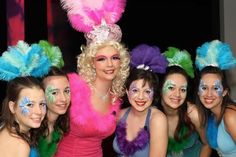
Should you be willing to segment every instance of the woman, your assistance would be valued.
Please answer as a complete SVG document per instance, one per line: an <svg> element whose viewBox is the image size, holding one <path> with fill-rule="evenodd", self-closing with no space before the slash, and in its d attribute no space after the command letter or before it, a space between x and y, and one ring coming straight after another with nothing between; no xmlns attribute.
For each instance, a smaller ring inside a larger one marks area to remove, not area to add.
<svg viewBox="0 0 236 157"><path fill-rule="evenodd" d="M69 111L67 110L70 104L70 94L69 81L66 74L60 69L56 67L51 67L51 69L47 75L43 77L43 84L45 91L47 106L47 112L45 120L47 120L47 129L43 136L41 136L39 142L38 146L40 157L52 157L55 153L57 149L57 145L64 134L68 132L69 126Z"/></svg>
<svg viewBox="0 0 236 157"><path fill-rule="evenodd" d="M44 92L43 88L41 84L36 78L28 76L29 77L17 77L9 82L7 86L6 96L4 100L2 105L1 118L0 141L0 150L2 156L9 156L30 157L30 147L36 147L39 135L39 134L36 128L39 128L44 117L46 113L46 101L44 96Z"/></svg>
<svg viewBox="0 0 236 157"><path fill-rule="evenodd" d="M167 120L165 115L159 110L151 106L156 103L158 92L158 80L157 73L161 73L165 72L165 66L167 66L167 62L163 56L161 55L158 47L142 44L133 49L131 53L131 65L132 69L126 83L126 92L128 99L129 103L131 106L122 110L119 117L119 121L117 125L116 134L115 138L113 142L113 147L117 154L117 156L124 157L124 156L135 157L153 157L157 155L161 157L166 157L167 141Z"/></svg>
<svg viewBox="0 0 236 157"><path fill-rule="evenodd" d="M128 75L129 67L129 56L126 49L119 42L113 41L105 41L101 43L91 44L85 48L78 58L78 74L72 73L68 75L71 91L70 123L70 130L63 138L60 143L56 155L57 157L62 156L87 156L102 157L102 151L101 144L102 140L110 135L115 131L116 123L116 118L118 114L121 102L120 98L124 93L123 85Z"/></svg>
<svg viewBox="0 0 236 157"><path fill-rule="evenodd" d="M228 70L236 65L236 60L233 56L232 52L228 44L222 42L218 40L212 40L214 41L204 43L203 45L197 48L196 65L199 70L198 92L197 103L201 108L204 112L203 116L203 123L206 128L207 139L211 147L218 152L219 156L228 157L232 157L236 156L236 128L235 124L236 116L236 107L234 102L229 98L230 90L225 75L224 70Z"/></svg>
<svg viewBox="0 0 236 157"><path fill-rule="evenodd" d="M39 136L43 133L43 129L41 129L41 123L46 113L46 102L44 94L44 90L42 84L35 78L44 76L48 71L51 65L49 58L45 54L42 48L38 44L34 44L30 45L23 41L18 41L17 45L13 46L9 46L7 51L4 52L0 58L0 79L5 81L9 81L7 85L6 96L3 102L1 118L0 143L1 156L9 156L34 157L38 155L36 149Z"/></svg>
<svg viewBox="0 0 236 157"><path fill-rule="evenodd" d="M125 4L124 0L111 1L103 0L99 0L95 2L91 0L84 1L80 0L76 1L65 0L61 0L63 8L67 10L67 14L73 28L80 32L83 32L86 38L86 46L82 46L82 51L78 58L77 66L78 74L74 73L68 74L71 91L70 124L70 128L68 134L65 135L59 144L56 157L62 157L69 156L73 157L78 156L83 157L102 157L103 155L101 143L103 139L111 135L115 131L117 115L118 115L121 102L120 98L124 93L124 84L129 72L129 55L127 50L121 42L122 33L120 27L115 24L120 18L124 10Z"/></svg>
<svg viewBox="0 0 236 157"><path fill-rule="evenodd" d="M166 57L169 62L168 69L167 67L166 72L161 81L161 96L159 108L164 112L167 117L168 123L168 138L169 136L168 145L168 150L167 157L197 157L210 156L211 152L205 138L204 130L200 122L200 113L195 105L187 102L187 94L189 83L189 77L193 78L194 76L193 68L190 54L184 50L182 51L174 47L169 47L167 51L164 52L164 56ZM201 143L199 137L200 135Z"/></svg>

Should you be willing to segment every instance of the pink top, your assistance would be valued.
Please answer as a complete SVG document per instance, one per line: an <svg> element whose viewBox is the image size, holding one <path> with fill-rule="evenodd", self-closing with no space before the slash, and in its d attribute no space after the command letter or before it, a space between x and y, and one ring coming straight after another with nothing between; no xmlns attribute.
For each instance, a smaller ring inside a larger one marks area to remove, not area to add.
<svg viewBox="0 0 236 157"><path fill-rule="evenodd" d="M72 74L68 74L70 84L71 94L70 120L70 129L69 133L64 136L60 142L55 157L103 157L101 144L103 139L111 135L115 131L116 125L116 120L119 110L121 102L119 99L114 103L110 105L109 111L105 114L101 114L95 111L92 107L90 100L91 91L89 87L85 81L79 76L75 73L70 73Z"/></svg>

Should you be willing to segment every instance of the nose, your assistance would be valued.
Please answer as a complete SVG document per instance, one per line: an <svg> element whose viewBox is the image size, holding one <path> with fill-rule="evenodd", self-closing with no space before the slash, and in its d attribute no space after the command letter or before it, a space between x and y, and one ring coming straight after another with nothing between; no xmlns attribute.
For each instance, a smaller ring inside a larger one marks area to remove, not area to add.
<svg viewBox="0 0 236 157"><path fill-rule="evenodd" d="M144 96L143 92L139 92L138 94L138 98L141 99L145 98L144 97Z"/></svg>
<svg viewBox="0 0 236 157"><path fill-rule="evenodd" d="M64 94L66 93L61 93L60 96L60 101L61 101L65 102L67 99L66 95Z"/></svg>
<svg viewBox="0 0 236 157"><path fill-rule="evenodd" d="M39 115L42 114L42 109L40 105L40 104L36 105L35 105L34 109L34 113Z"/></svg>
<svg viewBox="0 0 236 157"><path fill-rule="evenodd" d="M113 61L110 57L107 61L108 66L113 66Z"/></svg>
<svg viewBox="0 0 236 157"><path fill-rule="evenodd" d="M178 97L180 97L181 93L181 90L176 90L175 95Z"/></svg>
<svg viewBox="0 0 236 157"><path fill-rule="evenodd" d="M207 93L206 92L207 96L211 97L210 96L212 95L212 91L213 90L209 89L206 91Z"/></svg>

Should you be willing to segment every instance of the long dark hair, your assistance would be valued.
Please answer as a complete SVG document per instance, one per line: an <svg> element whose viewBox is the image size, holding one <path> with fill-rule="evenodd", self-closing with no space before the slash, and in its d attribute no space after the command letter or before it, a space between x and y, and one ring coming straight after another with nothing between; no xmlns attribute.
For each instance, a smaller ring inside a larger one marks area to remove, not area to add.
<svg viewBox="0 0 236 157"><path fill-rule="evenodd" d="M158 102L159 94L159 79L157 74L152 72L148 70L147 70L132 68L130 72L130 74L127 80L126 81L125 86L128 91L133 81L134 81L142 79L144 80L143 85L144 87L146 83L150 86L148 87L152 87L154 92L152 105L157 103ZM128 101L127 95L125 95L124 99L125 103L123 104L126 106L122 106L122 108L127 107L127 104L130 104L126 101Z"/></svg>
<svg viewBox="0 0 236 157"><path fill-rule="evenodd" d="M217 75L221 78L221 82L224 90L227 90L228 92L223 98L222 104L221 107L220 117L217 122L218 124L221 121L226 108L230 105L235 104L231 99L229 95L230 91L230 89L228 85L225 73L226 72L222 70L217 67L209 66L207 66L201 70L197 75L200 75L196 78L198 78L197 83L198 81L197 86L199 86L200 82L201 79L203 75L208 74L213 74ZM205 108L203 104L201 102L198 96L196 98L196 104L200 107L202 115L202 123L205 127L208 119L209 114L210 116L211 111ZM199 87L195 88L198 89L198 88ZM195 91L198 92L198 91L199 90Z"/></svg>
<svg viewBox="0 0 236 157"><path fill-rule="evenodd" d="M31 146L33 146L37 145L37 142L39 138L40 133L41 135L39 128L34 128L30 129L29 134L20 132L20 128L18 123L16 121L14 115L10 110L9 107L9 102L11 101L16 103L19 98L20 92L24 89L29 88L33 88L35 87L43 90L43 87L40 81L37 79L33 77L29 76L25 77L18 77L8 82L6 92L6 96L4 100L3 101L1 115L0 119L2 128L0 129L6 128L10 133L15 134L19 136L24 140Z"/></svg>
<svg viewBox="0 0 236 157"><path fill-rule="evenodd" d="M59 132L60 130L61 134L63 134L67 133L69 129L69 108L68 108L65 114L61 115L60 114L56 121L54 125L54 130L59 129ZM49 72L43 79L43 80L47 78L47 77L54 76L61 76L67 78L67 80L69 80L66 74L63 70L56 67L51 67L50 71ZM45 135L46 137L49 133L49 129L47 127L46 129ZM43 122L48 121L47 116ZM44 87L45 89L45 86Z"/></svg>
<svg viewBox="0 0 236 157"><path fill-rule="evenodd" d="M187 92L187 96L183 104L179 107L178 112L179 120L176 129L174 133L174 139L178 141L181 140L180 137L180 132L182 128L184 126L188 128L188 130L185 135L182 136L185 138L190 137L188 136L192 134L191 133L195 130L195 128L193 124L187 114L187 103L189 90L189 85L190 81L188 76L186 72L181 67L177 66L171 66L166 68L166 73L160 77L160 83L161 81L160 88L161 89L162 89L167 77L172 74L179 74L183 75L186 79L188 83ZM165 113L163 106L161 104L161 100L158 105L158 108Z"/></svg>

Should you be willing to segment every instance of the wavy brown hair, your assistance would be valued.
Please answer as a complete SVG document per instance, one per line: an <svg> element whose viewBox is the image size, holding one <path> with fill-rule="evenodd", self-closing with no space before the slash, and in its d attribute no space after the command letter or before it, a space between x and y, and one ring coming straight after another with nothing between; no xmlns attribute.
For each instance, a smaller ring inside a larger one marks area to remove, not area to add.
<svg viewBox="0 0 236 157"><path fill-rule="evenodd" d="M164 88L163 87L164 82L165 82L167 77L172 74L180 74L184 76L187 81L188 85L187 90L187 96L183 104L179 107L178 112L179 120L176 129L174 133L174 139L178 141L181 140L180 137L180 132L182 128L184 126L188 128L188 133L187 131L185 135L182 136L185 138L189 137L195 129L194 125L193 124L187 114L187 99L189 91L189 78L187 74L181 67L177 66L169 66L171 67L167 67L165 75L162 75L162 77L160 77L161 83L160 89ZM164 112L165 113L162 105L161 104L161 100L158 107L158 108Z"/></svg>
<svg viewBox="0 0 236 157"><path fill-rule="evenodd" d="M21 137L24 140L31 146L36 146L41 133L39 128L34 128L30 129L29 134L20 132L20 128L18 123L16 121L14 114L10 111L9 107L9 103L10 101L15 102L17 102L19 98L20 92L24 89L29 88L33 88L42 89L43 91L43 87L40 81L37 79L33 77L29 76L25 77L18 77L8 82L6 92L6 96L4 100L3 101L1 115L0 119L2 128L0 129L7 128L8 131L14 135Z"/></svg>

